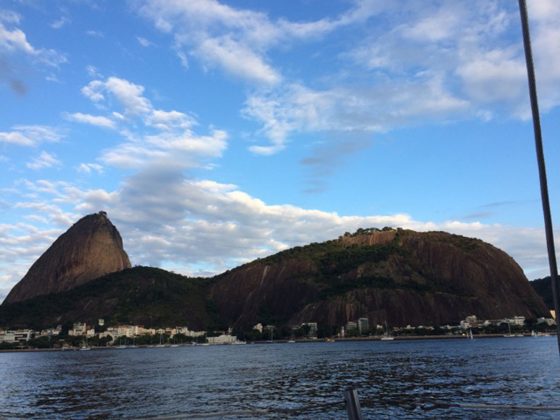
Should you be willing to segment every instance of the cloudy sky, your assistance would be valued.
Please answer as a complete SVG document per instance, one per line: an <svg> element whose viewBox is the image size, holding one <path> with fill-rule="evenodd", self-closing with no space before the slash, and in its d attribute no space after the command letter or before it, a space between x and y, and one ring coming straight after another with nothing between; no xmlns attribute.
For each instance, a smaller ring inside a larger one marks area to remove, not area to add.
<svg viewBox="0 0 560 420"><path fill-rule="evenodd" d="M530 279L543 276L548 269L517 2L484 0L411 1L365 0L222 1L212 0L64 1L4 0L0 5L0 210L0 300L60 234L85 214L105 210L122 235L133 264L152 265L191 275L209 275L292 246L330 239L359 227L397 226L419 230L443 230L484 239L514 256ZM528 0L553 214L558 216L560 183L560 1Z"/></svg>

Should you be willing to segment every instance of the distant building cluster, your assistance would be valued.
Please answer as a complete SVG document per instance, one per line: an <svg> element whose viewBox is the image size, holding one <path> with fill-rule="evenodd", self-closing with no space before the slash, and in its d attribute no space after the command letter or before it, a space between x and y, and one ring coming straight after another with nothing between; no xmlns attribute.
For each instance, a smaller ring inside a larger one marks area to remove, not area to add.
<svg viewBox="0 0 560 420"><path fill-rule="evenodd" d="M214 337L207 337L208 332L191 330L186 326L181 326L161 328L148 328L138 325L119 325L103 328L105 323L103 319L99 319L97 327L81 322L75 322L67 332L67 337L86 340L91 339L103 339L110 345L117 344L117 340L122 339L135 339L141 337L164 337L169 341L181 336L211 344L236 344L241 342L228 331L228 334L220 334ZM37 331L31 329L9 330L0 330L0 343L17 344L25 345L27 342L44 337L54 341L58 340L62 333L62 326L60 325L54 328Z"/></svg>
<svg viewBox="0 0 560 420"><path fill-rule="evenodd" d="M57 337L60 333L62 328L60 325L55 328L40 330L42 331L37 331L30 329L6 330L0 329L0 343L25 343L29 341L34 338L43 337Z"/></svg>
<svg viewBox="0 0 560 420"><path fill-rule="evenodd" d="M321 331L318 322L307 322L291 327L291 331L271 325L255 324L252 329L257 335L249 340L272 340L280 338L316 339L321 336L326 337L350 338L360 336L427 335L458 335L472 334L473 330L483 333L496 334L511 334L512 330L518 335L531 329L534 334L538 331L543 331L557 324L553 318L539 318L529 324L524 316L515 316L508 318L488 320L481 320L475 315L471 315L460 321L458 325L428 326L423 325L391 327L387 325L371 325L368 317L361 317L337 328L328 328ZM180 342L193 342L213 344L236 344L243 343L232 332L231 328L226 332L212 332L191 330L186 326L159 328L146 328L140 325L129 325L125 324L105 327L105 320L99 319L96 326L80 322L73 323L72 328L63 333L62 326L37 331L30 329L6 330L0 329L0 343L24 346L31 341L39 339L64 346L69 342L73 343L90 340L107 345L118 345L124 341L139 341L162 344L164 338L168 344L178 338Z"/></svg>

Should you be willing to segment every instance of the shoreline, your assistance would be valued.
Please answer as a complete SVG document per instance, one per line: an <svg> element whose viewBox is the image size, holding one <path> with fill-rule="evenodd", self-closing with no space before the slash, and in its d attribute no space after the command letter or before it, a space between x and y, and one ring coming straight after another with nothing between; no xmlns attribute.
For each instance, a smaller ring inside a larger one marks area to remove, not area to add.
<svg viewBox="0 0 560 420"><path fill-rule="evenodd" d="M270 344L287 344L310 343L325 343L348 342L383 341L380 336L369 336L365 337L356 337L334 338L327 339L323 338L312 339L280 340L271 341L267 340L248 342L243 344L253 344L257 345ZM233 344L196 344L184 343L186 344L156 346L150 345L140 345L120 347L118 346L109 346L91 347L86 350L116 350L139 349L155 349L185 347L214 346L225 346ZM394 336L392 340L388 340L388 342L403 341L432 340L443 340L458 339L469 340L468 335L434 335L416 336ZM77 347L68 347L66 348L30 348L8 349L1 349L0 353L31 352L75 352L84 351ZM508 337L503 334L483 334L475 335L472 339L509 338L523 338L532 337L530 333ZM556 332L551 332L546 335L534 337L538 338L551 336L555 336Z"/></svg>

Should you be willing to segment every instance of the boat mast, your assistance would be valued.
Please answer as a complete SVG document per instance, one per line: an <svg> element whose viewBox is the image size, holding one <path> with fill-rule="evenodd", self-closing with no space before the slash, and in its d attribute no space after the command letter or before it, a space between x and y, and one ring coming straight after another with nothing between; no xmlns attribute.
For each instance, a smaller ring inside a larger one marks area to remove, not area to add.
<svg viewBox="0 0 560 420"><path fill-rule="evenodd" d="M542 141L542 137L538 104L537 96L536 83L530 38L526 0L519 0L519 5L527 70L532 115L539 174L541 193L541 198L543 209L549 264L551 279L551 283L556 319L558 348L560 353L560 324L557 319L560 314L558 292L560 288L558 284L558 275L552 223L549 200L546 171Z"/></svg>

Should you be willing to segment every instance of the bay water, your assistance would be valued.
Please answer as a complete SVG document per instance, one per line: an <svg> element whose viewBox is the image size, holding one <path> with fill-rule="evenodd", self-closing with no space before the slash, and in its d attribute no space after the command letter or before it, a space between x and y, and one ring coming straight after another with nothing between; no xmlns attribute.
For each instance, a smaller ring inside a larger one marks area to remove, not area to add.
<svg viewBox="0 0 560 420"><path fill-rule="evenodd" d="M555 337L510 338L337 342L257 344L216 346L197 346L76 351L0 353L0 418L279 418L347 418L343 401L345 388L357 389L365 418L520 418L560 418L560 362Z"/></svg>

